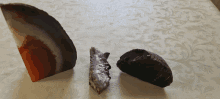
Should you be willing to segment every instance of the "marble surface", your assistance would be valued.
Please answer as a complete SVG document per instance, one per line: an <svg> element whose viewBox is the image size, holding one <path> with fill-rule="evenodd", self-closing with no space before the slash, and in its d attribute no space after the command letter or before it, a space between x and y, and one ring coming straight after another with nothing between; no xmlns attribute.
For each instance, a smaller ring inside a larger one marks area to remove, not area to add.
<svg viewBox="0 0 220 99"><path fill-rule="evenodd" d="M47 12L59 21L76 46L78 57L76 65L73 70L69 70L65 72L49 77L37 82L32 83L22 59L17 49L11 33L8 28L1 11L0 16L0 99L104 99L191 99L219 99L220 85L220 13L210 0L0 0L1 3L12 3L17 2L29 4L39 8ZM139 80L127 74L122 72L117 68L116 63L120 56L124 53L135 48L141 48L156 53L164 58L172 70L174 79L172 84L164 89ZM92 46L97 48L103 52L111 52L108 60L112 68L110 71L111 78L110 85L106 90L99 95L90 87L88 82L89 72L89 50Z"/></svg>

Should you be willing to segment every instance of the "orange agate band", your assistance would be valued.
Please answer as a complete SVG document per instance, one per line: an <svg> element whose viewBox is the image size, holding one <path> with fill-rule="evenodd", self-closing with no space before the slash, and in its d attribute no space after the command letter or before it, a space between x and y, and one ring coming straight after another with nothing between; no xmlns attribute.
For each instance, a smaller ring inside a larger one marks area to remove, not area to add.
<svg viewBox="0 0 220 99"><path fill-rule="evenodd" d="M42 41L38 40L31 36L26 36L22 46L19 48L18 48L23 60L26 67L30 76L32 81L34 82L44 78L55 74L56 64L55 55L53 55L51 51Z"/></svg>

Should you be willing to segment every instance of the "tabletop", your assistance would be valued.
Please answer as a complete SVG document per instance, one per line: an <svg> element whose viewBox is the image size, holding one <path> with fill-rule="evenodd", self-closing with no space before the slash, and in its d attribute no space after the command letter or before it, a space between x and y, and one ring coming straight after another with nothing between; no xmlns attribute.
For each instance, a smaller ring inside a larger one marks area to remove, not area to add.
<svg viewBox="0 0 220 99"><path fill-rule="evenodd" d="M23 3L31 5L43 10L58 20L73 42L77 51L77 59L75 67L72 69L41 80L37 82L32 82L29 76L22 59L17 49L16 44L1 12L0 15L0 99L104 99L191 99L218 99L220 90L220 12L210 0L0 0L0 3ZM171 69L173 74L173 83L169 86L162 88L140 80L127 74L122 72L116 65L117 62L122 54L135 48L144 49L153 52L163 57ZM109 87L99 95L89 85L89 73L90 59L89 48L96 47L102 52L109 52L110 54L108 61L111 66L110 73L111 78Z"/></svg>

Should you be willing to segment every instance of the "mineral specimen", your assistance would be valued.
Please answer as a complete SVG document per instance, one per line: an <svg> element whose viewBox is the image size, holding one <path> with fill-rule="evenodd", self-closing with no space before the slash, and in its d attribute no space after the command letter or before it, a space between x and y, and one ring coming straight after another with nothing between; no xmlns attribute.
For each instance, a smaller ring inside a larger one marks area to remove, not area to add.
<svg viewBox="0 0 220 99"><path fill-rule="evenodd" d="M76 49L72 41L66 33L65 31L57 20L51 16L46 12L30 5L19 3L11 3L9 4L0 4L0 6L4 16L9 28L11 31L16 42L18 49L30 76L32 81L34 82L52 75L71 69L75 66L77 57L77 54Z"/></svg>
<svg viewBox="0 0 220 99"><path fill-rule="evenodd" d="M117 63L117 67L122 71L141 80L145 81L150 83L161 87L165 87L171 84L173 80L172 72L170 68L163 58L156 54L142 49L134 49L132 50L127 52L121 56Z"/></svg>
<svg viewBox="0 0 220 99"><path fill-rule="evenodd" d="M111 67L107 61L107 59L110 53L106 52L107 53L102 53L98 50L96 48L92 47L90 50L90 64L89 81L89 85L100 94L101 92L109 86L109 82L111 78L109 75L109 71L111 68Z"/></svg>

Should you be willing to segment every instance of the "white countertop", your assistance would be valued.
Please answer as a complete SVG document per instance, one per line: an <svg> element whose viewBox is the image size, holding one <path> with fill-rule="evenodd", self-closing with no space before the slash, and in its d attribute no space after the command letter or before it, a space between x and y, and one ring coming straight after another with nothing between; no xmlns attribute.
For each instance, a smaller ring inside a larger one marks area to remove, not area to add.
<svg viewBox="0 0 220 99"><path fill-rule="evenodd" d="M32 82L29 76L16 46L16 44L1 12L0 13L0 99L97 99L101 98L110 99L218 99L220 88L220 13L210 0L0 0L1 3L12 3L16 2L25 3L34 6L47 12L58 20L72 40L77 50L77 62L73 70L69 70L65 72L49 77L37 82ZM142 81L127 74L122 72L117 68L116 63L121 55L130 50L137 48L144 49L155 53L163 57L170 67L173 73L173 83L164 89ZM109 87L99 95L89 86L89 65L90 63L89 50L92 46L97 48L103 52L111 52L108 61L111 65L110 74L111 78Z"/></svg>

